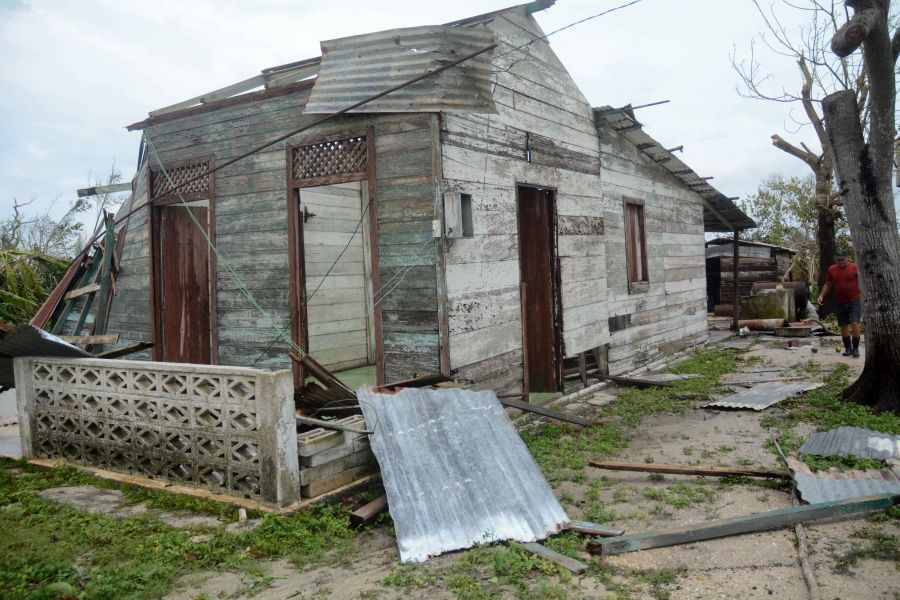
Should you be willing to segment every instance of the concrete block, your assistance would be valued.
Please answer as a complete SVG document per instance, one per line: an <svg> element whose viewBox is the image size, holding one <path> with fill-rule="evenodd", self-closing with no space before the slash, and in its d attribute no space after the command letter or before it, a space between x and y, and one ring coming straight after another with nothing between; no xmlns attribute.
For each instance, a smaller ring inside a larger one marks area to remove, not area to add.
<svg viewBox="0 0 900 600"><path fill-rule="evenodd" d="M297 448L299 457L308 457L345 443L345 439L344 432L320 428L318 428L297 435Z"/></svg>
<svg viewBox="0 0 900 600"><path fill-rule="evenodd" d="M796 320L796 310L793 290L787 289L775 289L771 290L765 290L757 295L741 299L740 319L758 319L783 318L789 321Z"/></svg>
<svg viewBox="0 0 900 600"><path fill-rule="evenodd" d="M342 471L356 467L375 463L375 457L368 448L360 452L353 453L341 458L315 467L301 468L300 473L300 479L301 485L308 485L316 481L328 478Z"/></svg>
<svg viewBox="0 0 900 600"><path fill-rule="evenodd" d="M338 473L330 477L318 480L308 485L301 486L301 493L303 497L312 498L349 484L377 470L377 465L368 464L361 466L352 468Z"/></svg>
<svg viewBox="0 0 900 600"><path fill-rule="evenodd" d="M300 460L302 467L316 467L352 454L369 448L369 442L367 437L359 437L349 442L345 442L338 446L323 451L311 456L301 456Z"/></svg>
<svg viewBox="0 0 900 600"><path fill-rule="evenodd" d="M364 417L361 415L350 415L352 416L337 420L336 423L342 425L362 430L366 430L366 423ZM351 441L367 434L342 431L343 434L346 441Z"/></svg>

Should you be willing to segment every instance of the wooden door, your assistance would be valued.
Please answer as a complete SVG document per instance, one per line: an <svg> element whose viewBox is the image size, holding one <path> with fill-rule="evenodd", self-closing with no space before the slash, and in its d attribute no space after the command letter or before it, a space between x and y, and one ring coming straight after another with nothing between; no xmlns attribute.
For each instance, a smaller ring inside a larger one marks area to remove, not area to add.
<svg viewBox="0 0 900 600"><path fill-rule="evenodd" d="M156 343L158 361L209 364L211 357L209 247L203 233L191 217L191 213L208 230L208 207L169 205L155 207L156 312L158 321Z"/></svg>
<svg viewBox="0 0 900 600"><path fill-rule="evenodd" d="M550 190L518 185L517 192L520 269L524 312L523 319L523 343L527 358L527 377L530 391L537 392L557 391L560 387L560 337L558 323L558 294L555 246L555 217L554 194Z"/></svg>

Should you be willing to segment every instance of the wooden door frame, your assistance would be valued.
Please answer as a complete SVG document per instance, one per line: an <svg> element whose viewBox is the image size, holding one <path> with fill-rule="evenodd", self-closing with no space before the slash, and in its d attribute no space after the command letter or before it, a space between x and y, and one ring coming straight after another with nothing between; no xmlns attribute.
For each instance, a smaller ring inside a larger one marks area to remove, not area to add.
<svg viewBox="0 0 900 600"><path fill-rule="evenodd" d="M152 357L153 361L162 361L162 322L157 316L162 304L159 295L162 291L161 280L161 269L159 251L159 227L158 208L181 204L181 198L177 196L166 196L156 199L152 199L151 176L152 167L148 166L146 173L146 187L149 200L146 204L149 213L148 220L150 231L150 280L151 286L150 303L151 325ZM219 364L217 325L217 262L215 250L208 246L209 324L210 364ZM208 236L214 248L216 242L215 177L210 176L209 191L203 198L186 199L185 202L207 201ZM187 165L207 162L209 170L214 168L214 157L204 157L203 158L178 161L166 165L167 170Z"/></svg>
<svg viewBox="0 0 900 600"><path fill-rule="evenodd" d="M291 339L307 352L309 342L307 305L306 301L304 236L302 218L297 191L304 188L366 180L368 191L368 218L370 246L370 267L373 296L380 292L380 276L378 254L378 233L375 162L374 126L353 130L316 138L306 139L286 146L286 161L288 228L289 308L291 316ZM319 178L312 180L296 181L293 176L292 153L295 148L329 141L345 139L351 137L365 137L367 150L366 169L364 176L336 176ZM375 360L377 383L384 384L384 366L381 305L374 305L374 296L372 325L375 345ZM291 360L295 391L302 388L306 377L302 364Z"/></svg>
<svg viewBox="0 0 900 600"><path fill-rule="evenodd" d="M520 181L515 181L515 194L517 229L516 233L518 249L520 305L524 311L528 299L522 296L522 241L519 220L520 201L519 188L524 187L551 192L552 198L549 211L550 219L551 285L553 317L554 343L554 351L556 362L556 386L559 391L563 391L563 381L562 374L564 358L563 319L561 296L561 266L558 248L558 228L557 191L555 187ZM524 312L520 317L521 327L521 336L523 352L523 385L525 390L530 389L527 370L529 362L527 354L527 336Z"/></svg>

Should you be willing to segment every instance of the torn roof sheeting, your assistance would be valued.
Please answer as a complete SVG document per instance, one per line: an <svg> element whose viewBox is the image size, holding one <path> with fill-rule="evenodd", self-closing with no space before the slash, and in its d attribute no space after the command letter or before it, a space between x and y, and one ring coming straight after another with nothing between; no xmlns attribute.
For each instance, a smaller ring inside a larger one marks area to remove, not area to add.
<svg viewBox="0 0 900 600"><path fill-rule="evenodd" d="M679 179L690 189L704 198L704 232L732 232L736 229L743 230L757 227L756 222L745 213L729 198L710 184L707 178L702 177L664 146L642 130L643 126L635 117L630 105L619 109L607 106L594 109L595 120L598 124L602 122L623 136L663 169Z"/></svg>
<svg viewBox="0 0 900 600"><path fill-rule="evenodd" d="M538 540L558 531L569 520L534 460L514 428L493 392L461 389L404 389L395 394L380 394L366 386L356 391L368 428L375 431L369 437L379 465L398 542L401 560L421 562L434 555L470 547L481 542L512 539L527 542Z"/></svg>
<svg viewBox="0 0 900 600"><path fill-rule="evenodd" d="M718 398L703 407L737 408L747 408L755 410L762 410L774 404L782 401L793 395L821 387L822 383L799 382L791 383L776 381L755 386L749 389L730 396Z"/></svg>
<svg viewBox="0 0 900 600"><path fill-rule="evenodd" d="M882 469L839 471L833 470L812 472L806 464L792 455L786 458L791 473L802 499L811 504L885 494L900 494L900 466L893 464L890 468Z"/></svg>
<svg viewBox="0 0 900 600"><path fill-rule="evenodd" d="M842 455L853 455L878 459L893 459L900 460L900 436L861 428L848 426L836 428L825 432L818 432L809 436L799 450L799 454L809 454L825 456Z"/></svg>
<svg viewBox="0 0 900 600"><path fill-rule="evenodd" d="M319 72L305 109L306 114L332 113L415 77L491 45L493 41L491 32L485 28L454 27L439 25L392 30L321 42L322 56ZM496 113L490 86L491 52L485 52L452 68L366 104L351 112L366 113L429 112L461 112Z"/></svg>
<svg viewBox="0 0 900 600"><path fill-rule="evenodd" d="M14 327L0 337L0 386L7 387L14 387L13 362L13 357L34 356L85 357L93 357L93 355L64 341L49 333L30 324L25 324Z"/></svg>

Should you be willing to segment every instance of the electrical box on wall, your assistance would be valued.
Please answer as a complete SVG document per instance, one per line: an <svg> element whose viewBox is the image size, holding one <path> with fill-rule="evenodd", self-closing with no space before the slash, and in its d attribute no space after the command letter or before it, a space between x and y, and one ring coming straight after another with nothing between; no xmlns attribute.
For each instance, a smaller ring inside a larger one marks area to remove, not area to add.
<svg viewBox="0 0 900 600"><path fill-rule="evenodd" d="M461 193L449 191L443 194L444 208L444 234L447 238L454 239L463 237L463 227L461 203Z"/></svg>
<svg viewBox="0 0 900 600"><path fill-rule="evenodd" d="M473 237L472 195L449 191L444 193L443 197L444 207L444 235L449 239L468 238Z"/></svg>

